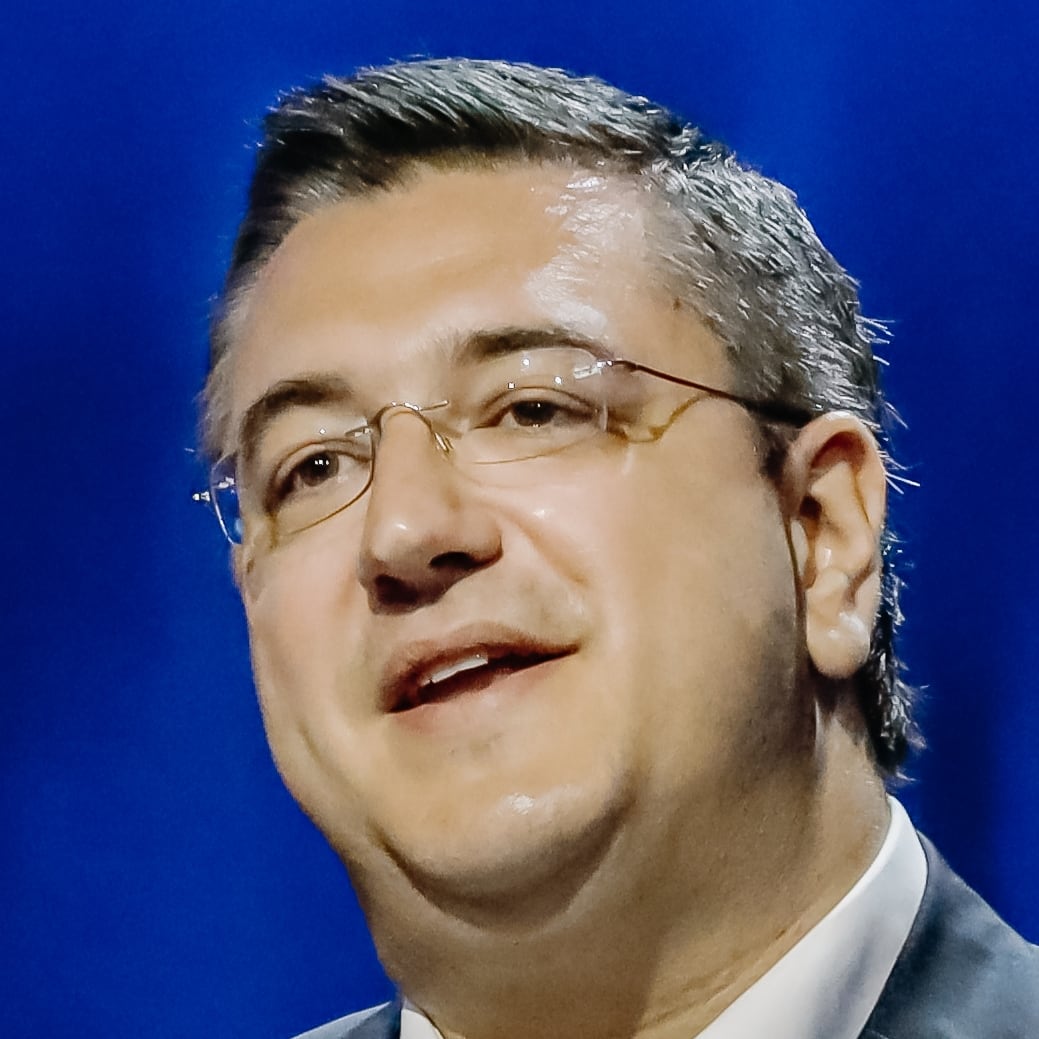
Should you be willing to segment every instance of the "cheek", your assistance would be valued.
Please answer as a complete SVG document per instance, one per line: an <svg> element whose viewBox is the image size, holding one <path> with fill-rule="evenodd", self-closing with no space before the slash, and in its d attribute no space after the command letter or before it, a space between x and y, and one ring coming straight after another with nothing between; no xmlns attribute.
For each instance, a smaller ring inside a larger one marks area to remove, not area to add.
<svg viewBox="0 0 1039 1039"><path fill-rule="evenodd" d="M344 555L296 544L277 549L257 560L242 579L242 594L249 630L255 680L272 744L276 744L283 728L305 727L307 715L317 714L316 725L336 700L334 693L343 683L343 670L350 662L342 632L351 628L344 611L349 585L345 565L333 562Z"/></svg>
<svg viewBox="0 0 1039 1039"><path fill-rule="evenodd" d="M366 717L362 705L371 701L357 691L365 689L362 665L343 633L354 629L356 617L343 611L353 604L345 577L328 561L343 558L342 545L338 556L330 550L314 552L280 550L257 564L241 585L248 624L255 685L272 756L285 784L305 812L326 832L354 832L364 813L356 795L361 783L355 773L371 768L371 756L363 747Z"/></svg>
<svg viewBox="0 0 1039 1039"><path fill-rule="evenodd" d="M597 541L607 633L619 670L628 669L639 690L640 725L661 768L670 760L679 772L699 767L724 770L726 761L751 739L760 741L763 720L778 711L793 711L799 643L795 585L785 530L773 487L757 472L757 462L749 450L740 455L728 450L728 464L720 470L710 449L683 456L664 441L651 446L658 452L653 469L629 467L619 473L613 507L599 529ZM665 740L656 740L658 731L672 734Z"/></svg>

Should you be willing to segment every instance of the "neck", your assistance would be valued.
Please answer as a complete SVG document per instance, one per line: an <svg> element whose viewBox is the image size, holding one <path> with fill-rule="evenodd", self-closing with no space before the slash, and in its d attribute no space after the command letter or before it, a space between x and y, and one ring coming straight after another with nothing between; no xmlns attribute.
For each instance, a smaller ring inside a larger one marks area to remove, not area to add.
<svg viewBox="0 0 1039 1039"><path fill-rule="evenodd" d="M521 915L474 923L425 903L385 921L376 913L369 918L385 964L410 999L427 1013L447 1039L553 1039L568 1033L604 1039L685 1039L699 1032L772 966L840 900L874 859L888 829L884 790L861 744L836 720L822 720L811 774L777 775L767 791L746 793L739 818L726 820L724 841L697 839L673 830L652 841L643 832L620 838L605 853L600 869L563 911L534 923Z"/></svg>

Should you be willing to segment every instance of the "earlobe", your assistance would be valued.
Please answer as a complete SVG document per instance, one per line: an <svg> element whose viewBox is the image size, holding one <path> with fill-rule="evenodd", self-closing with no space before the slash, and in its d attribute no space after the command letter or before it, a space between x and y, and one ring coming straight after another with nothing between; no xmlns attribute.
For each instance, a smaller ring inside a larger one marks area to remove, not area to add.
<svg viewBox="0 0 1039 1039"><path fill-rule="evenodd" d="M784 468L783 489L790 522L792 553L803 591L806 646L815 669L828 678L840 680L852 677L868 658L880 591L880 539L885 516L886 478L876 441L866 425L848 413L830 413L807 425L790 447Z"/></svg>

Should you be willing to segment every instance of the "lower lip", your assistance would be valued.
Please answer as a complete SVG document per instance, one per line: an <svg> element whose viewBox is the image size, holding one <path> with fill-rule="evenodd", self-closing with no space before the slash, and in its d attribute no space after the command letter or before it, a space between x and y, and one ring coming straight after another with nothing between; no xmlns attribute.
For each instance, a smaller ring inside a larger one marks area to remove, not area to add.
<svg viewBox="0 0 1039 1039"><path fill-rule="evenodd" d="M407 727L419 731L427 731L497 716L499 712L518 699L525 699L543 683L551 678L564 657L554 657L521 669L507 670L482 669L473 681L454 692L411 708L395 712L389 716Z"/></svg>

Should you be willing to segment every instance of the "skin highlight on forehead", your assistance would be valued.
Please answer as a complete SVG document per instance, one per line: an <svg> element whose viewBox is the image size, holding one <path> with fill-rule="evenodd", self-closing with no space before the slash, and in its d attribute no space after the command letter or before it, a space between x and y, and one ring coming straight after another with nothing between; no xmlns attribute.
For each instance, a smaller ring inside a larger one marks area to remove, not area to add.
<svg viewBox="0 0 1039 1039"><path fill-rule="evenodd" d="M627 247L644 241L643 221L633 186L621 179L575 170L560 195L558 202L546 208L546 214L559 215L566 236L565 244L551 261L530 277L528 284L531 295L546 299L561 300L566 294L566 288L586 279L589 268L601 266L605 258L614 259ZM565 317L576 327L587 327L593 334L603 335L607 325L606 317L594 308L569 301Z"/></svg>

